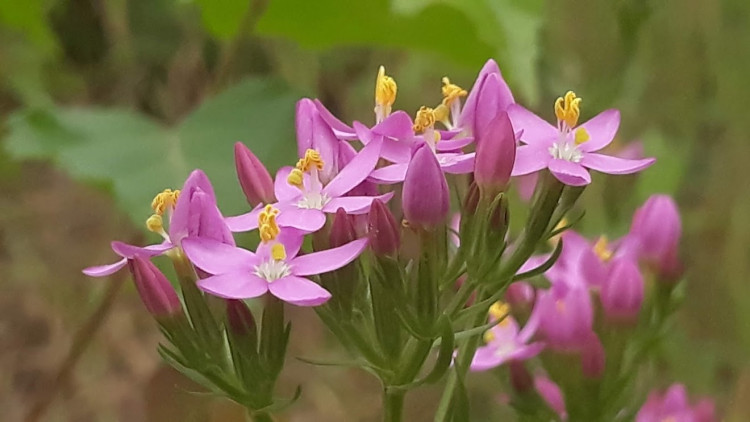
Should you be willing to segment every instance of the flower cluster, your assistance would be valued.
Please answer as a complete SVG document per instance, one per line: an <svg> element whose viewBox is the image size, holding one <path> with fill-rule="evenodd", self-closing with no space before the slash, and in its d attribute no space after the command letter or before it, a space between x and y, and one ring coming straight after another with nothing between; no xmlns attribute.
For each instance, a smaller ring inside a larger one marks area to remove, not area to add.
<svg viewBox="0 0 750 422"><path fill-rule="evenodd" d="M600 153L613 140L620 122L619 111L608 110L579 125L583 100L570 91L553 103L555 124L548 123L517 104L495 61L489 60L469 91L443 78L441 103L422 106L413 114L394 109L398 88L382 66L376 75L373 125L338 120L319 100L301 99L296 107L297 162L277 170L275 178L242 142L234 145L237 178L250 207L243 215L223 216L208 177L199 169L190 174L181 190L165 190L154 198L146 227L163 238L161 243L144 247L112 242L120 262L84 269L89 276L107 276L128 265L147 309L157 318L169 344L159 349L166 360L211 388L246 406L258 421L277 405L272 392L284 361L290 328L284 317L284 304L313 307L322 321L362 366L382 380L386 419L399 420L405 392L448 377L435 420L464 420L463 381L469 370L486 370L509 363L518 400L529 399L527 384L554 415L582 420L591 415L567 406L578 375L570 373L571 356L585 378L622 381L625 365L610 373L605 361L622 348L622 332L638 327L645 337L655 328L644 312L665 313L668 300L647 305L650 279L671 287L681 273L677 250L681 226L676 208L670 198L656 195L637 211L629 234L611 243L604 236L592 242L571 230L565 219L591 178L588 169L613 174L635 173L653 164L654 158L618 158ZM534 194L522 232L509 232L509 193L516 184L534 179ZM162 254L171 260L178 278L177 290L150 260ZM547 374L532 379L523 362L539 357ZM263 298L263 314L257 319L244 300ZM595 416L626 408L616 400ZM460 202L459 213L448 225L455 198ZM258 244L251 250L237 245L242 244ZM621 336L609 334L614 326Z"/></svg>

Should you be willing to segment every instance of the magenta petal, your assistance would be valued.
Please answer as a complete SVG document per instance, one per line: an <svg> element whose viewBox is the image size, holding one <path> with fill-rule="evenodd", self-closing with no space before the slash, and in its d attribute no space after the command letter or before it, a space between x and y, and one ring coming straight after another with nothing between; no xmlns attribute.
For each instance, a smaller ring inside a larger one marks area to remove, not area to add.
<svg viewBox="0 0 750 422"><path fill-rule="evenodd" d="M465 137L460 139L452 140L443 140L439 141L436 145L436 151L453 151L458 150L470 144L474 141L474 137Z"/></svg>
<svg viewBox="0 0 750 422"><path fill-rule="evenodd" d="M226 244L212 239L191 237L183 240L182 247L190 261L199 268L211 274L218 274L234 272L249 272L253 270L254 266L258 261L254 253L244 249L232 246Z"/></svg>
<svg viewBox="0 0 750 422"><path fill-rule="evenodd" d="M122 268L127 264L127 258L123 258L123 259L115 263L106 265L94 266L83 269L82 272L86 275L93 277L101 277L108 276L116 272Z"/></svg>
<svg viewBox="0 0 750 422"><path fill-rule="evenodd" d="M375 199L379 199L384 202L390 201L394 193L390 192L376 197L370 196L351 196L335 198L329 201L323 209L324 212L331 213L335 213L339 208L343 208L348 214L363 214L368 212L372 203Z"/></svg>
<svg viewBox="0 0 750 422"><path fill-rule="evenodd" d="M172 240L176 242L183 237L187 235L188 226L191 210L190 204L193 194L199 190L204 192L212 198L215 198L214 190L206 174L200 170L194 170L185 181L169 222L169 233Z"/></svg>
<svg viewBox="0 0 750 422"><path fill-rule="evenodd" d="M338 197L344 195L358 185L368 177L375 167L379 159L382 145L382 138L376 138L362 149L331 181L323 188L322 192L330 197Z"/></svg>
<svg viewBox="0 0 750 422"><path fill-rule="evenodd" d="M265 207L260 203L254 210L248 213L231 217L225 217L224 221L232 232L243 232L253 230L258 227L258 217Z"/></svg>
<svg viewBox="0 0 750 422"><path fill-rule="evenodd" d="M551 159L548 165L549 169L559 181L570 186L583 186L588 184L592 181L590 175L588 172L581 164L559 159Z"/></svg>
<svg viewBox="0 0 750 422"><path fill-rule="evenodd" d="M272 294L278 298L293 305L302 306L317 306L322 304L329 300L331 296L329 292L319 285L305 278L292 276L287 276L269 283L269 289Z"/></svg>
<svg viewBox="0 0 750 422"><path fill-rule="evenodd" d="M549 146L559 135L558 129L554 126L545 121L530 111L519 105L515 104L511 104L508 108L507 112L515 131L523 131L521 142L542 146Z"/></svg>
<svg viewBox="0 0 750 422"><path fill-rule="evenodd" d="M408 162L396 164L387 166L374 170L370 175L370 179L382 184L390 184L402 182L404 180L408 166Z"/></svg>
<svg viewBox="0 0 750 422"><path fill-rule="evenodd" d="M294 275L303 276L319 274L335 270L344 266L358 257L367 245L367 239L363 238L348 243L339 247L299 256L289 261Z"/></svg>
<svg viewBox="0 0 750 422"><path fill-rule="evenodd" d="M650 166L655 162L654 158L635 160L626 159L607 155L592 153L584 154L581 163L582 165L591 169L610 174L631 174L642 170Z"/></svg>
<svg viewBox="0 0 750 422"><path fill-rule="evenodd" d="M341 139L355 139L356 137L354 130L345 124L333 115L319 100L315 99L314 102L321 117L332 129L335 135Z"/></svg>
<svg viewBox="0 0 750 422"><path fill-rule="evenodd" d="M589 136L589 140L579 145L580 150L587 152L598 151L611 143L619 127L620 121L620 112L615 109L610 109L602 112L591 119L575 128L574 131L580 128L585 129Z"/></svg>
<svg viewBox="0 0 750 422"><path fill-rule="evenodd" d="M552 158L546 147L541 147L534 145L528 145L524 146L520 146L516 151L516 156L511 176L521 176L533 173L547 167Z"/></svg>
<svg viewBox="0 0 750 422"><path fill-rule="evenodd" d="M114 252L124 258L134 258L135 256L150 257L162 254L164 252L174 247L172 243L168 242L164 242L160 244L150 245L143 247L132 245L118 241L111 242L111 247Z"/></svg>
<svg viewBox="0 0 750 422"><path fill-rule="evenodd" d="M436 155L440 164L442 170L447 173L454 174L463 174L472 172L474 170L475 162L475 153L473 152L468 154L445 154L441 153Z"/></svg>
<svg viewBox="0 0 750 422"><path fill-rule="evenodd" d="M292 201L299 197L301 193L299 189L289 184L287 181L288 176L294 167L286 166L279 169L276 175L274 183L274 189L275 195L278 201Z"/></svg>
<svg viewBox="0 0 750 422"><path fill-rule="evenodd" d="M375 126L371 129L373 133L407 142L411 140L414 136L412 119L410 117L405 111L396 111L387 117L380 123Z"/></svg>
<svg viewBox="0 0 750 422"><path fill-rule="evenodd" d="M386 160L397 163L408 162L411 155L411 148L413 144L413 141L409 141L397 140L389 138L385 138L383 144L381 151L381 156Z"/></svg>
<svg viewBox="0 0 750 422"><path fill-rule="evenodd" d="M279 226L284 227L292 227L307 232L314 232L320 229L325 223L326 219L325 215L321 210L313 209L300 208L294 205L283 208L276 219Z"/></svg>
<svg viewBox="0 0 750 422"><path fill-rule="evenodd" d="M197 283L198 287L211 294L220 297L230 299L245 299L254 298L262 295L268 291L268 282L254 274L249 272L238 272L215 275L201 280Z"/></svg>

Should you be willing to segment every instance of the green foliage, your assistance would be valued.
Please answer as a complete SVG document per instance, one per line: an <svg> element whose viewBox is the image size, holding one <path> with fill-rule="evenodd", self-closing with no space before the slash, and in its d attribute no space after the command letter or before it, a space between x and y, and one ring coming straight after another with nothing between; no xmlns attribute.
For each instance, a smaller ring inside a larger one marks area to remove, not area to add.
<svg viewBox="0 0 750 422"><path fill-rule="evenodd" d="M204 103L175 128L165 127L145 117L123 109L71 108L28 109L13 113L8 122L9 133L6 143L7 150L16 158L51 158L76 178L93 181L109 180L115 198L139 226L148 215L150 201L154 194L167 187L178 188L191 169L202 168L213 181L220 204L227 213L238 213L247 208L237 184L232 160L233 142L244 141L272 169L293 158L292 124L295 96L280 82L262 79L248 79Z"/></svg>
<svg viewBox="0 0 750 422"><path fill-rule="evenodd" d="M196 0L196 3L200 6L203 23L206 28L211 34L220 39L229 39L235 36L238 32L250 6L250 0L223 0L219 1L213 0Z"/></svg>

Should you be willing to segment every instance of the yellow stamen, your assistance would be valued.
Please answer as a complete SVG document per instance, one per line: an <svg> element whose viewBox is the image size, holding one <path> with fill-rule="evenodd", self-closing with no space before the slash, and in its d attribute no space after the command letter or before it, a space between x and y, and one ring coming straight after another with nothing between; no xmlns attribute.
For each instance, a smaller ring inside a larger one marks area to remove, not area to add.
<svg viewBox="0 0 750 422"><path fill-rule="evenodd" d="M596 255L604 262L608 262L613 256L613 251L609 247L608 240L606 236L601 236L594 245L593 250Z"/></svg>
<svg viewBox="0 0 750 422"><path fill-rule="evenodd" d="M376 104L387 107L390 107L395 101L397 93L397 85L395 81L392 77L386 75L385 72L384 66L380 66L376 80L375 95Z"/></svg>
<svg viewBox="0 0 750 422"><path fill-rule="evenodd" d="M503 302L500 301L496 302L490 307L489 312L490 316L495 320L503 318L509 313L510 309L509 305Z"/></svg>
<svg viewBox="0 0 750 422"><path fill-rule="evenodd" d="M562 232L550 238L549 238L548 242L550 246L555 247L560 239L563 233L564 232ZM568 225L568 221L567 218L563 217L560 222L556 225L553 231L555 231L559 230Z"/></svg>
<svg viewBox="0 0 750 422"><path fill-rule="evenodd" d="M294 168L287 177L287 182L291 185L301 189L303 186L303 173L299 168Z"/></svg>
<svg viewBox="0 0 750 422"><path fill-rule="evenodd" d="M146 222L146 226L149 231L160 234L164 233L163 222L161 215L157 214L153 214L148 218Z"/></svg>
<svg viewBox="0 0 750 422"><path fill-rule="evenodd" d="M271 248L271 255L273 259L277 261L286 259L287 256L286 253L284 245L280 243L275 243Z"/></svg>
<svg viewBox="0 0 750 422"><path fill-rule="evenodd" d="M569 128L572 128L576 126L580 115L580 108L581 98L576 97L576 94L572 91L568 91L563 98L562 96L556 100L554 108L557 119L566 123Z"/></svg>
<svg viewBox="0 0 750 422"><path fill-rule="evenodd" d="M304 157L300 159L297 163L296 168L303 172L309 172L314 165L318 170L323 170L324 163L318 151L313 149L308 149L306 152Z"/></svg>
<svg viewBox="0 0 750 422"><path fill-rule="evenodd" d="M280 229L276 222L276 216L280 212L271 205L267 205L258 217L260 239L264 242L268 242L276 239L280 232Z"/></svg>
<svg viewBox="0 0 750 422"><path fill-rule="evenodd" d="M175 207L180 194L180 190L165 189L165 190L156 195L152 201L151 206L155 213L159 215L163 215L164 211L166 211L169 207L173 208Z"/></svg>
<svg viewBox="0 0 750 422"><path fill-rule="evenodd" d="M578 128L575 133L575 143L576 145L580 145L586 142L590 139L590 137L587 131L583 128Z"/></svg>
<svg viewBox="0 0 750 422"><path fill-rule="evenodd" d="M436 122L436 117L433 109L429 107L423 106L417 111L414 121L413 128L414 132L421 132L430 127L434 126L435 120Z"/></svg>
<svg viewBox="0 0 750 422"><path fill-rule="evenodd" d="M457 98L464 97L468 95L467 91L456 85L451 83L448 77L443 77L442 80L443 85L442 89L443 99L442 104L446 106L450 106L452 102L456 100Z"/></svg>
<svg viewBox="0 0 750 422"><path fill-rule="evenodd" d="M450 112L449 108L444 104L441 103L441 104L436 107L433 111L434 116L436 121L442 122L444 123L449 121L448 119Z"/></svg>
<svg viewBox="0 0 750 422"><path fill-rule="evenodd" d="M484 333L483 338L485 342L485 343L489 343L493 341L495 337L493 332L490 330L489 330Z"/></svg>

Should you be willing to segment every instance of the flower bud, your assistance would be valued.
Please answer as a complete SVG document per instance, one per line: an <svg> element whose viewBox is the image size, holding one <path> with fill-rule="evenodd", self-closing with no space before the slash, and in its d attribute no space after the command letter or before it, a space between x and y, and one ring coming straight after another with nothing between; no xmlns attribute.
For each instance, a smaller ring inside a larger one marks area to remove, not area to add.
<svg viewBox="0 0 750 422"><path fill-rule="evenodd" d="M499 113L506 111L509 105L515 103L508 87L499 72L488 75L483 85L478 99L476 113L474 117L474 123L473 132L478 146L487 136L487 134L490 130L491 123Z"/></svg>
<svg viewBox="0 0 750 422"><path fill-rule="evenodd" d="M512 388L519 394L525 394L531 391L534 387L534 379L522 361L517 361L513 360L509 362L510 380Z"/></svg>
<svg viewBox="0 0 750 422"><path fill-rule="evenodd" d="M591 332L589 336L584 343L581 354L581 365L584 376L591 379L598 379L604 374L606 358L603 345L595 333Z"/></svg>
<svg viewBox="0 0 750 422"><path fill-rule="evenodd" d="M147 309L154 317L159 318L167 317L183 313L180 301L173 287L161 271L152 263L147 259L136 255L134 258L128 261L129 268L133 275L136 288L143 302Z"/></svg>
<svg viewBox="0 0 750 422"><path fill-rule="evenodd" d="M539 309L540 315L540 324L539 329L551 348L557 350L579 350L580 346L588 337L592 330L593 318L593 310L589 293L587 288L569 288L566 292L560 293L550 290L540 293L536 305Z"/></svg>
<svg viewBox="0 0 750 422"><path fill-rule="evenodd" d="M519 281L520 282L515 282L509 285L506 291L505 300L513 309L524 309L528 308L534 299L535 294L532 286L528 283Z"/></svg>
<svg viewBox="0 0 750 422"><path fill-rule="evenodd" d="M392 255L396 254L400 246L400 228L391 212L383 202L376 198L372 203L368 217L368 232L369 244L373 252L378 256Z"/></svg>
<svg viewBox="0 0 750 422"><path fill-rule="evenodd" d="M404 216L411 225L429 228L442 223L448 215L450 204L450 200L447 182L435 155L426 144L421 144L414 151L405 176L402 200Z"/></svg>
<svg viewBox="0 0 750 422"><path fill-rule="evenodd" d="M254 345L257 341L257 326L254 318L251 312L247 306L242 300L226 300L227 328L235 335L250 339Z"/></svg>
<svg viewBox="0 0 750 422"><path fill-rule="evenodd" d="M324 184L328 183L339 171L345 163L340 162L340 150L343 144L335 135L331 127L323 118L318 107L312 99L304 98L297 102L295 118L298 150L298 157L304 157L307 149L313 149L317 151L325 165L319 172L319 177Z"/></svg>
<svg viewBox="0 0 750 422"><path fill-rule="evenodd" d="M492 198L506 189L510 178L515 159L516 149L516 140L511 122L506 112L502 112L489 122L487 129L482 132L482 138L477 138L477 145L474 174L475 180L480 189L485 196Z"/></svg>
<svg viewBox="0 0 750 422"><path fill-rule="evenodd" d="M234 147L235 155L235 164L239 182L249 204L254 206L260 203L272 203L276 201L274 191L274 186L273 181L268 171L258 158L242 142L237 142Z"/></svg>
<svg viewBox="0 0 750 422"><path fill-rule="evenodd" d="M679 212L676 204L672 198L666 195L653 195L634 213L630 233L638 239L640 256L652 265L659 275L670 279L678 277L680 272L680 265L677 256L679 243L681 235L681 222Z"/></svg>
<svg viewBox="0 0 750 422"><path fill-rule="evenodd" d="M637 265L633 260L626 258L621 258L613 262L608 272L608 277L601 287L601 292L600 296L604 311L607 317L614 320L620 320L631 321L635 319L640 311L644 296L644 281Z"/></svg>
<svg viewBox="0 0 750 422"><path fill-rule="evenodd" d="M545 376L537 375L534 380L535 387L538 393L551 409L557 413L562 420L567 420L567 415L564 398L561 390L558 385Z"/></svg>
<svg viewBox="0 0 750 422"><path fill-rule="evenodd" d="M347 214L343 208L339 208L334 215L330 233L329 244L330 248L338 247L357 239L357 234L354 222L354 216Z"/></svg>

